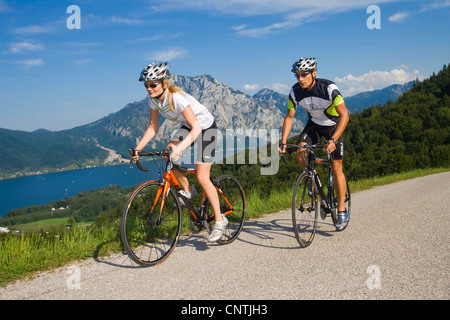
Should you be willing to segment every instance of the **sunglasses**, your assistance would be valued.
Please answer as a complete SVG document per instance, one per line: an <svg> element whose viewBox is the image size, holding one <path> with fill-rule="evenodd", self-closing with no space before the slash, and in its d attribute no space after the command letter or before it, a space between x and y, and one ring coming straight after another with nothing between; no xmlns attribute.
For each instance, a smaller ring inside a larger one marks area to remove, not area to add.
<svg viewBox="0 0 450 320"><path fill-rule="evenodd" d="M304 78L308 76L308 75L312 73L310 72L303 72L305 73L300 73L302 74L295 73L295 77L298 78Z"/></svg>
<svg viewBox="0 0 450 320"><path fill-rule="evenodd" d="M144 83L144 85L146 88L150 88L154 89L155 88L159 85L161 84L159 83Z"/></svg>

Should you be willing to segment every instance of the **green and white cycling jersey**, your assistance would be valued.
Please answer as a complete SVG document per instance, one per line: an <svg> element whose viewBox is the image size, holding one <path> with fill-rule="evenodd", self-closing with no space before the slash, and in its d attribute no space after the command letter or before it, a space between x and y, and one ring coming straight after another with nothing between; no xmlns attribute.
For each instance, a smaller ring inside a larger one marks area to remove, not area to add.
<svg viewBox="0 0 450 320"><path fill-rule="evenodd" d="M328 80L316 78L314 86L310 90L302 89L298 82L293 86L289 94L288 109L295 110L299 105L307 111L312 122L322 126L335 126L339 121L340 117L335 108L338 105L344 102L344 100L336 84Z"/></svg>
<svg viewBox="0 0 450 320"><path fill-rule="evenodd" d="M173 93L173 101L175 112L170 109L168 98L168 94L167 93L163 104L157 99L148 97L149 101L149 105L150 109L156 110L167 119L173 121L181 123L190 129L190 127L182 113L189 104L196 117L202 130L208 129L214 123L214 118L207 108L190 95L186 93Z"/></svg>

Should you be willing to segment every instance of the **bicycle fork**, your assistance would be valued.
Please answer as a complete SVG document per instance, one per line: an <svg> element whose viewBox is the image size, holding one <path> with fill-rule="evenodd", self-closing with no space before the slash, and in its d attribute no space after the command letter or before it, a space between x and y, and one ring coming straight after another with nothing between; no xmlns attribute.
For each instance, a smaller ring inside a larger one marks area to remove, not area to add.
<svg viewBox="0 0 450 320"><path fill-rule="evenodd" d="M162 216L167 197L169 193L170 189L170 185L167 181L163 180L161 182L159 187L150 212L149 217L146 222L151 225L160 226L162 222ZM159 214L157 219L151 219L154 215L154 211L157 204L160 198L161 198L161 202L159 210Z"/></svg>

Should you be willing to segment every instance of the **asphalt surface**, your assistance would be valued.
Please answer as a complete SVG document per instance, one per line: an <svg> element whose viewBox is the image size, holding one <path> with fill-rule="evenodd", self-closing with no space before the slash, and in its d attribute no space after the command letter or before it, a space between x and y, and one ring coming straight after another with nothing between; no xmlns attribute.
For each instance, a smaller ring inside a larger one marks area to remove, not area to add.
<svg viewBox="0 0 450 320"><path fill-rule="evenodd" d="M101 299L185 299L257 300L284 299L293 300L326 299L435 299L449 300L450 296L450 239L449 235L450 189L450 172L446 172L396 183L352 194L352 214L349 226L344 232L337 232L331 224L331 217L321 221L314 242L308 248L300 249L293 235L290 211L284 211L247 222L238 240L228 245L207 244L205 235L198 235L182 238L174 253L164 262L156 267L142 268L135 265L124 255L118 254L109 257L81 261L53 271L38 274L33 279L20 281L0 290L0 299L23 299L27 300L50 299L66 300Z"/></svg>

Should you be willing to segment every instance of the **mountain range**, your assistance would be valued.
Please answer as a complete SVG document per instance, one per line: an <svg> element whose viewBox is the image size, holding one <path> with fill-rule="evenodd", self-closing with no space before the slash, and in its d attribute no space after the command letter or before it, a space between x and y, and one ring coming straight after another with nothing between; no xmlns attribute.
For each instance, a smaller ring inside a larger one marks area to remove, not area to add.
<svg viewBox="0 0 450 320"><path fill-rule="evenodd" d="M0 178L9 178L26 174L43 173L123 162L128 156L128 149L136 145L148 125L150 113L147 98L128 104L118 112L110 114L92 123L70 129L55 132L43 129L29 132L5 129L0 129L0 149L3 155L0 159ZM209 74L194 77L172 75L173 83L190 94L211 110L223 135L227 129L232 131L262 129L280 129L283 123L288 96L265 88L251 96L221 83ZM412 83L402 85L394 85L381 90L362 93L345 99L348 109L353 113L375 104L383 104L390 100L394 100L410 87ZM180 125L160 117L160 130L147 148L154 149L163 148L169 140L171 133ZM298 134L308 119L306 113L299 109L290 135Z"/></svg>

